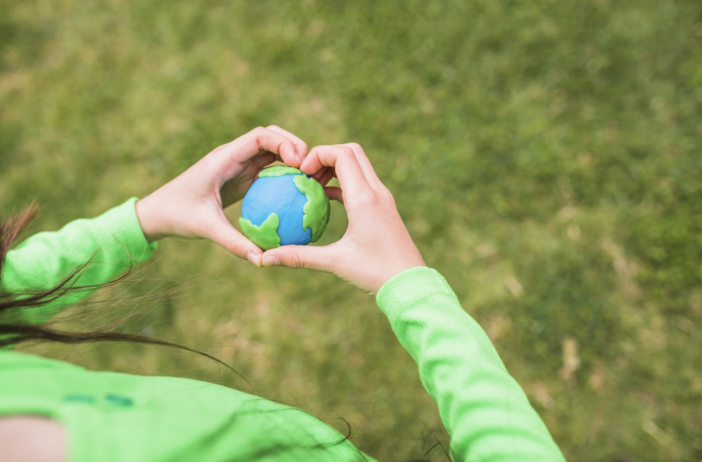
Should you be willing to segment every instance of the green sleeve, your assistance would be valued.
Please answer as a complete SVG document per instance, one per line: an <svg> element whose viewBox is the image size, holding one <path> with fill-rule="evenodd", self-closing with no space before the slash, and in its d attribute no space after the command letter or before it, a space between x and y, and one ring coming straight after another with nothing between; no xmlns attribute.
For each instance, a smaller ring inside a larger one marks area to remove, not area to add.
<svg viewBox="0 0 702 462"><path fill-rule="evenodd" d="M425 267L416 267L398 274L383 285L376 298L379 307L387 316L400 342L418 364L421 381L428 392L437 403L442 421L451 438L451 453L454 461L565 461L544 424L529 402L522 389L507 371L484 331L462 308L455 294L444 278L436 270Z"/></svg>
<svg viewBox="0 0 702 462"><path fill-rule="evenodd" d="M138 199L135 197L93 219L78 219L67 224L61 230L53 232L42 232L35 234L7 253L0 277L0 293L19 294L23 292L47 289L56 285L96 254L95 259L76 281L76 286L81 286L105 283L115 278L130 266L130 258L133 265L148 259L157 248L157 242L148 244L137 218L135 205ZM77 291L71 291L47 305L37 308L22 309L21 316L23 321L36 323L46 321L64 308L94 292L96 287Z"/></svg>

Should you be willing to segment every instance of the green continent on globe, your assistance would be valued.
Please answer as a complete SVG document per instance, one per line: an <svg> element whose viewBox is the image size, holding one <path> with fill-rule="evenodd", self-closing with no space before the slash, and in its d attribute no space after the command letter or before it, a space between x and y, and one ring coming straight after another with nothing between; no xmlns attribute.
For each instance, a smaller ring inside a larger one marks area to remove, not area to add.
<svg viewBox="0 0 702 462"><path fill-rule="evenodd" d="M309 178L304 175L298 175L292 179L299 191L307 197L307 201L304 206L303 210L304 214L303 219L303 231L310 227L311 229L311 243L316 242L321 236L329 220L330 214L330 203L322 185L313 178Z"/></svg>
<svg viewBox="0 0 702 462"><path fill-rule="evenodd" d="M277 229L279 225L279 216L275 213L271 213L267 219L259 226L255 225L249 220L242 217L238 218L243 234L258 246L265 251L273 248L280 247L280 238L277 233Z"/></svg>
<svg viewBox="0 0 702 462"><path fill-rule="evenodd" d="M267 168L263 170L259 173L259 178L268 177L274 177L288 175L293 174L297 175L301 175L303 173L299 169L291 167L285 166L275 166L273 167Z"/></svg>

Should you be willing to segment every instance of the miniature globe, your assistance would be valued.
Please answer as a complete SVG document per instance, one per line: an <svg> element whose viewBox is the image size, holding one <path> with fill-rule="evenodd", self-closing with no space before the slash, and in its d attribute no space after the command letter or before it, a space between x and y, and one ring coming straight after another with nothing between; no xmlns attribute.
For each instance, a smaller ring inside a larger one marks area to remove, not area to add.
<svg viewBox="0 0 702 462"><path fill-rule="evenodd" d="M280 166L275 166L261 171L258 178L252 185L245 196L242 205L242 215L239 219L239 224L244 235L262 249L266 250L284 245L306 245L317 241L323 233L329 220L330 212L330 204L322 185L314 179L309 177L296 168Z"/></svg>

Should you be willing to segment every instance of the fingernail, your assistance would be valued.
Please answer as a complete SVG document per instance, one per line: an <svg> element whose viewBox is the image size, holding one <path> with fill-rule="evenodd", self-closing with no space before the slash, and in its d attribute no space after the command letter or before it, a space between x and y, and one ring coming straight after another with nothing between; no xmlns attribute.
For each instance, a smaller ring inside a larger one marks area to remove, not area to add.
<svg viewBox="0 0 702 462"><path fill-rule="evenodd" d="M258 267L260 266L259 259L253 252L250 252L246 254L248 260L253 264Z"/></svg>
<svg viewBox="0 0 702 462"><path fill-rule="evenodd" d="M295 153L295 156L299 164L301 165L301 158L299 154L297 153Z"/></svg>
<svg viewBox="0 0 702 462"><path fill-rule="evenodd" d="M263 260L263 266L276 266L280 264L279 260L277 257L273 256L265 256Z"/></svg>

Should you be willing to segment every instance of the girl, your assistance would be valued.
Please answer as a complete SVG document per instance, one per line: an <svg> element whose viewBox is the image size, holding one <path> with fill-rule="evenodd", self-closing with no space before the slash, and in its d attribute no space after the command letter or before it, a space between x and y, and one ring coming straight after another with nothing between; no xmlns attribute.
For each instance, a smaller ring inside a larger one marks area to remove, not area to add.
<svg viewBox="0 0 702 462"><path fill-rule="evenodd" d="M441 419L451 438L451 458L456 461L563 461L562 455L523 392L506 370L485 333L461 307L451 287L437 271L426 266L399 216L392 195L377 176L362 148L356 144L319 146L308 152L305 142L277 126L256 129L212 151L179 176L144 199L133 198L98 217L73 221L57 232L40 232L9 252L7 247L26 222L2 227L0 265L0 345L7 346L0 351L0 462L13 461L129 462L194 461L374 461L334 429L301 410L218 385L185 379L89 371L74 365L10 350L13 343L36 338L77 341L95 338L57 333L38 324L121 273L132 263L147 260L157 248L157 240L173 236L209 239L258 267L278 265L331 272L370 295L388 319L399 340L417 362L422 383L438 405ZM326 185L334 175L341 187L325 187L328 197L344 204L350 225L342 239L326 247L286 246L263 252L228 222L222 210L241 199L262 168L276 160L299 169ZM66 283L66 272L92 261L91 256L96 258L76 279L82 290L56 296L56 287Z"/></svg>

